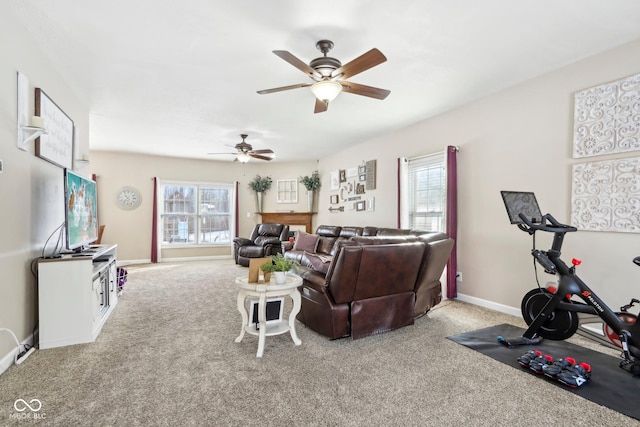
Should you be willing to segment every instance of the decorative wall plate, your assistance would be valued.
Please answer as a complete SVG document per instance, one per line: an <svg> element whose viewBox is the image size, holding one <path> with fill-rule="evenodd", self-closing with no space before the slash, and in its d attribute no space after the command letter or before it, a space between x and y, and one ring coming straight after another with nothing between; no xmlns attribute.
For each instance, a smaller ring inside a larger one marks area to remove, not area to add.
<svg viewBox="0 0 640 427"><path fill-rule="evenodd" d="M120 208L127 210L131 210L135 209L141 205L142 199L140 192L136 188L130 187L124 187L118 192L117 199L117 203Z"/></svg>

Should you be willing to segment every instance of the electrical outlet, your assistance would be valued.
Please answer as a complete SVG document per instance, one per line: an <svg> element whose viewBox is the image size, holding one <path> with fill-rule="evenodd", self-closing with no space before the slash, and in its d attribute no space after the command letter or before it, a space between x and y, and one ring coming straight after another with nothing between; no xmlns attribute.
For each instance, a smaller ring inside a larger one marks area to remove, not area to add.
<svg viewBox="0 0 640 427"><path fill-rule="evenodd" d="M461 272L457 272L456 277L456 281L461 282L462 282L462 274Z"/></svg>

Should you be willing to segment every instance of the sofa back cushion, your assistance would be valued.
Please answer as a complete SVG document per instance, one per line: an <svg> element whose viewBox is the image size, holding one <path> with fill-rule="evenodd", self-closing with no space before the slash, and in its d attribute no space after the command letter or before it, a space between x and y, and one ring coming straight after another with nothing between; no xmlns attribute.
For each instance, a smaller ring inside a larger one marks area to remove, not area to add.
<svg viewBox="0 0 640 427"><path fill-rule="evenodd" d="M332 237L336 237L340 236L340 233L342 229L342 227L338 226L321 225L316 229L316 234L320 236Z"/></svg>
<svg viewBox="0 0 640 427"><path fill-rule="evenodd" d="M287 225L276 223L265 223L261 224L257 224L252 231L249 239L256 242L256 239L262 236L262 241L266 240L265 238L275 237L279 240L283 241L288 239L289 230L289 226Z"/></svg>
<svg viewBox="0 0 640 427"><path fill-rule="evenodd" d="M423 265L423 269L418 280L417 287L430 283L439 282L442 274L450 256L454 243L453 239L451 239L444 233L431 233L418 237L427 244L427 248Z"/></svg>
<svg viewBox="0 0 640 427"><path fill-rule="evenodd" d="M414 241L418 241L418 238L416 236L406 235L394 236L388 235L390 236L357 236L352 238L351 240L361 245L370 245L391 244L404 243Z"/></svg>
<svg viewBox="0 0 640 427"><path fill-rule="evenodd" d="M265 236L272 236L279 237L281 233L283 228L283 224L273 223L264 223L259 225L258 230L258 235Z"/></svg>
<svg viewBox="0 0 640 427"><path fill-rule="evenodd" d="M348 227L342 227L340 234L340 237L345 238L350 238L356 236L361 236L363 231L363 227L356 227L350 226Z"/></svg>
<svg viewBox="0 0 640 427"><path fill-rule="evenodd" d="M412 235L411 230L407 229L387 228L378 228L376 235L379 236L393 236L408 235Z"/></svg>
<svg viewBox="0 0 640 427"><path fill-rule="evenodd" d="M425 249L425 243L419 241L389 244L369 245L355 244L352 239L351 244L340 245L327 274L328 287L336 303L345 303L355 300L400 293L414 290Z"/></svg>
<svg viewBox="0 0 640 427"><path fill-rule="evenodd" d="M363 226L362 236L375 236L377 233L378 228L377 227L369 226L365 226L364 228Z"/></svg>

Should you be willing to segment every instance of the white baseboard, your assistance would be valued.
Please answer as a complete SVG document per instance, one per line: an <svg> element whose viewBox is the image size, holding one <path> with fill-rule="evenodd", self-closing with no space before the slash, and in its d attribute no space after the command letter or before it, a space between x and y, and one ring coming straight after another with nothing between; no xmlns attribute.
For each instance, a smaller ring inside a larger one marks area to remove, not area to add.
<svg viewBox="0 0 640 427"><path fill-rule="evenodd" d="M199 261L213 260L228 259L232 259L234 255L220 255L216 256L189 257L161 258L158 263L171 262L176 262ZM125 260L121 260L117 260L117 265L123 267L128 265L143 264L147 264L151 263L151 259Z"/></svg>
<svg viewBox="0 0 640 427"><path fill-rule="evenodd" d="M117 264L119 267L122 266L137 264L147 264L151 263L150 259L127 260L125 260L117 259Z"/></svg>
<svg viewBox="0 0 640 427"><path fill-rule="evenodd" d="M159 262L178 262L197 261L218 260L227 259L231 259L234 257L231 255L220 255L216 256L212 256L192 257L184 257L166 258L162 258Z"/></svg>
<svg viewBox="0 0 640 427"><path fill-rule="evenodd" d="M520 309L508 306L490 301L467 295L458 293L456 299L465 302L476 305L496 311L518 317L523 317Z"/></svg>
<svg viewBox="0 0 640 427"><path fill-rule="evenodd" d="M14 364L15 358L19 351L17 347L14 347L12 351L5 355L0 361L0 376L4 372L10 367ZM28 336L21 344L28 344L29 346L33 346L33 335ZM15 342L12 338L11 342L15 344Z"/></svg>

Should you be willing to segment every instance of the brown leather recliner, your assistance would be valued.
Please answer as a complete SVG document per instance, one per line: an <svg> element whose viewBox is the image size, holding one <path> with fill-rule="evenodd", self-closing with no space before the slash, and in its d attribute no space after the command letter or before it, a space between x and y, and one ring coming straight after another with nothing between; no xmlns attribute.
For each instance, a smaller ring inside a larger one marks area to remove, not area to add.
<svg viewBox="0 0 640 427"><path fill-rule="evenodd" d="M234 255L236 264L248 267L251 258L258 258L271 256L281 252L281 243L289 239L289 225L274 223L263 223L255 226L249 238L236 237L233 241L234 243Z"/></svg>

